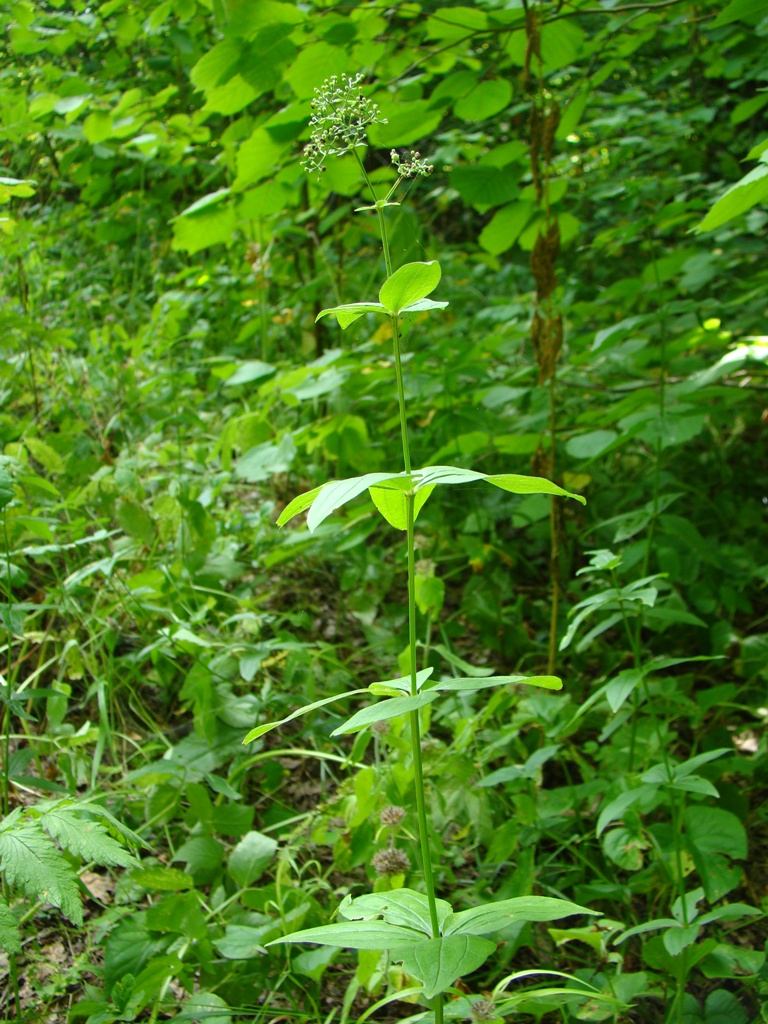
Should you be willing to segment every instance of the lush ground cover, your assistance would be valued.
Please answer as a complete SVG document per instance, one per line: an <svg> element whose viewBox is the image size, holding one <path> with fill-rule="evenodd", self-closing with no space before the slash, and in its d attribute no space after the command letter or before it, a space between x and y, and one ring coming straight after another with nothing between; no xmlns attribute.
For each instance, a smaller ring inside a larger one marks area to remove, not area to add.
<svg viewBox="0 0 768 1024"><path fill-rule="evenodd" d="M746 1024L766 1017L766 684L768 680L765 207L768 185L764 43L768 11L762 0L715 4L342 4L190 0L18 3L3 6L7 58L0 68L2 654L0 784L0 1008L8 1021L522 1020ZM384 954L380 943L270 943L303 929L325 928L341 903L335 926L366 914L396 928L422 920L434 954ZM366 145L324 143L306 156L315 93L333 71L338 89L361 73L347 125ZM289 502L325 482L374 473L382 489L306 519ZM451 476L408 478L416 497L391 490L404 466L455 466ZM319 312L361 300L375 308L351 322ZM373 698L411 700L402 715L364 711ZM549 480L587 504L519 483L520 474ZM433 931L434 892L456 912ZM415 159L433 165L428 176L402 174ZM548 899L579 905L561 920ZM399 204L377 211L372 194Z"/></svg>

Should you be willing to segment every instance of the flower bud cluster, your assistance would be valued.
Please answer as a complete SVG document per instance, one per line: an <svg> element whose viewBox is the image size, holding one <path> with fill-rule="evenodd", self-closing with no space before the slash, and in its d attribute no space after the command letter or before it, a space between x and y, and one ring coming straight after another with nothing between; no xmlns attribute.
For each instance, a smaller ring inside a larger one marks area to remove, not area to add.
<svg viewBox="0 0 768 1024"><path fill-rule="evenodd" d="M408 178L420 176L426 176L432 173L434 167L421 157L419 152L411 151L409 158L405 159L401 158L397 151L393 149L390 153L391 162L399 177L402 178Z"/></svg>
<svg viewBox="0 0 768 1024"><path fill-rule="evenodd" d="M386 123L377 104L367 97L360 86L363 76L359 73L353 77L345 75L328 77L320 88L315 88L315 97L311 103L312 113L310 121L311 136L309 144L305 148L302 164L308 173L325 171L325 161L328 156L340 156L366 143L366 127L374 123Z"/></svg>

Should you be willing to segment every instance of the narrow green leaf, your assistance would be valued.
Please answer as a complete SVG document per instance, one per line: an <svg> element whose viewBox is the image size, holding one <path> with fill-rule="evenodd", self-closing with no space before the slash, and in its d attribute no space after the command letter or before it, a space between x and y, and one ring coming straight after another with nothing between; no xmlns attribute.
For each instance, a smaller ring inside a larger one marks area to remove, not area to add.
<svg viewBox="0 0 768 1024"><path fill-rule="evenodd" d="M626 810L635 803L646 797L656 793L659 788L655 785L644 785L633 790L623 793L618 797L608 803L602 810L599 816L595 833L598 838L609 824L621 818Z"/></svg>
<svg viewBox="0 0 768 1024"><path fill-rule="evenodd" d="M357 731L372 723L397 717L417 710L433 702L439 695L434 691L425 691L414 696L390 698L363 708L332 732L332 736L347 734Z"/></svg>
<svg viewBox="0 0 768 1024"><path fill-rule="evenodd" d="M473 692L488 688L513 684L530 685L552 690L562 690L562 681L556 676L492 676L481 678L455 678L437 681L430 683L427 689L443 692Z"/></svg>
<svg viewBox="0 0 768 1024"><path fill-rule="evenodd" d="M387 309L379 303L359 302L357 303L346 304L322 310L316 317L316 322L327 315L335 315L339 325L344 329L356 321L366 313L374 313L387 315Z"/></svg>
<svg viewBox="0 0 768 1024"><path fill-rule="evenodd" d="M414 944L423 941L423 936L420 932L406 927L393 925L382 921L358 921L345 924L339 923L297 931L267 943L267 946L283 943L314 943L352 949L384 950Z"/></svg>
<svg viewBox="0 0 768 1024"><path fill-rule="evenodd" d="M455 914L451 920L446 923L445 935L457 933L480 935L498 930L517 921L538 922L550 921L578 914L587 914L600 917L600 913L568 901L550 897L529 896L514 898L474 908Z"/></svg>
<svg viewBox="0 0 768 1024"><path fill-rule="evenodd" d="M346 896L339 907L339 914L348 920L374 920L381 919L389 924L405 926L422 932L431 937L431 920L428 900L425 895L410 889L404 888L392 892L367 894L356 898ZM438 921L439 926L453 913L450 904L439 898L436 902Z"/></svg>
<svg viewBox="0 0 768 1024"><path fill-rule="evenodd" d="M323 484L292 499L277 519L277 525L282 526L294 517L309 508L321 491L328 484Z"/></svg>
<svg viewBox="0 0 768 1024"><path fill-rule="evenodd" d="M409 481L407 474L370 473L362 476L334 482L325 485L310 508L307 519L307 526L310 532L314 531L332 512L346 504L372 486L388 482L392 482L396 487L402 486L403 481Z"/></svg>
<svg viewBox="0 0 768 1024"><path fill-rule="evenodd" d="M415 490L432 485L455 485L479 481L484 481L506 491L518 494L548 494L572 498L586 505L586 499L579 495L570 492L544 478L524 475L510 474L488 475L464 468L448 466L432 466L423 469L415 475L417 479Z"/></svg>
<svg viewBox="0 0 768 1024"><path fill-rule="evenodd" d="M697 233L713 230L730 220L747 211L768 198L768 165L760 164L726 191L715 203L704 218L693 230Z"/></svg>
<svg viewBox="0 0 768 1024"><path fill-rule="evenodd" d="M262 724L251 730L246 736L242 742L246 744L293 720L328 704L367 692L366 690L358 689L322 699L307 705L303 706L281 720Z"/></svg>
<svg viewBox="0 0 768 1024"><path fill-rule="evenodd" d="M369 685L369 691L375 695L396 695L398 691L410 696L410 690L411 680L410 676L405 676L394 679L382 681L377 681ZM418 672L416 676L417 690L421 690L424 684L430 677L434 671L433 667L429 667Z"/></svg>
<svg viewBox="0 0 768 1024"><path fill-rule="evenodd" d="M479 968L496 949L496 944L489 940L466 934L435 938L420 942L409 949L393 951L393 959L402 962L404 971L422 980L425 999L430 999L446 990L457 978L471 973Z"/></svg>
<svg viewBox="0 0 768 1024"><path fill-rule="evenodd" d="M381 287L379 297L381 305L393 315L397 315L407 307L427 297L439 283L441 275L440 265L436 260L426 263L417 262L407 264L397 270Z"/></svg>

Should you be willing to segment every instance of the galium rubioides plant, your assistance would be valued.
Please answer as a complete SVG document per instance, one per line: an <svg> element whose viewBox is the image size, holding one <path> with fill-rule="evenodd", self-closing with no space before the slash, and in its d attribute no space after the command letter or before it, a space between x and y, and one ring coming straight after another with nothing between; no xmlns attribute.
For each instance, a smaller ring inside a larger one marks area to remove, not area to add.
<svg viewBox="0 0 768 1024"><path fill-rule="evenodd" d="M311 703L279 721L258 725L244 740L248 743L274 728L326 704L366 693L377 700L351 716L334 734L354 733L381 721L407 715L410 731L421 865L425 893L408 888L344 898L338 910L339 922L294 932L274 941L285 943L312 943L361 950L389 951L390 958L421 983L421 993L430 1008L419 1019L442 1023L444 995L458 978L479 969L497 947L488 936L514 922L554 920L574 914L595 913L565 900L537 896L519 897L455 912L447 901L437 896L422 758L420 710L438 700L443 692L466 693L514 683L561 689L561 681L553 676L477 676L445 679L435 678L433 666L416 670L416 576L414 523L435 488L483 482L515 494L546 494L585 500L542 478L512 474L489 475L460 467L437 465L415 469L411 462L402 360L402 338L414 315L442 310L448 303L430 298L441 279L439 262L415 262L393 269L384 211L398 203L393 199L403 179L428 174L432 168L415 152L404 160L394 151L390 157L398 178L382 199L378 196L361 158L368 125L383 121L377 106L366 94L358 77L330 77L316 93L311 122L311 140L305 151L305 169L322 173L326 157L351 154L357 161L372 204L360 209L377 213L387 275L375 300L349 303L322 310L317 318L333 316L343 330L368 313L386 319L391 327L402 449L403 467L325 483L291 501L277 520L280 526L306 510L308 530L314 531L331 513L366 492L389 526L406 533L409 674Z"/></svg>

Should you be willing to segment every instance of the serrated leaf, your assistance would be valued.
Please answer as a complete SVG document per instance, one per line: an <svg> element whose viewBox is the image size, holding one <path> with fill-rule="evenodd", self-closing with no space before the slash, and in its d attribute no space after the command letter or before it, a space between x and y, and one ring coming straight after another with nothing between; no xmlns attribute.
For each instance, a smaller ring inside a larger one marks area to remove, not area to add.
<svg viewBox="0 0 768 1024"><path fill-rule="evenodd" d="M154 865L134 871L131 875L131 880L138 885L150 890L165 892L176 892L194 888L194 880L189 874L179 869L160 865Z"/></svg>
<svg viewBox="0 0 768 1024"><path fill-rule="evenodd" d="M0 824L0 869L4 874L9 885L18 887L30 899L44 901L58 907L74 923L80 925L83 921L83 913L75 873L61 852L43 831L39 823L23 820L15 810Z"/></svg>
<svg viewBox="0 0 768 1024"><path fill-rule="evenodd" d="M600 913L568 901L549 897L527 896L514 898L474 908L457 913L446 923L445 934L463 933L480 935L496 931L516 922L542 922L555 920L577 914L600 916Z"/></svg>
<svg viewBox="0 0 768 1024"><path fill-rule="evenodd" d="M364 688L328 697L304 706L282 719L257 726L248 733L242 742L245 744L249 743L272 730L321 707L336 701L368 692Z"/></svg>
<svg viewBox="0 0 768 1024"><path fill-rule="evenodd" d="M496 949L496 943L473 935L460 934L430 939L421 942L407 950L394 950L393 959L402 963L404 971L422 980L424 997L430 999L447 989L457 978L471 973L479 968Z"/></svg>
<svg viewBox="0 0 768 1024"><path fill-rule="evenodd" d="M396 946L401 947L423 941L424 937L419 931L378 921L359 921L346 924L334 924L301 930L271 941L266 946L270 946L280 943L314 943L354 949L387 950Z"/></svg>
<svg viewBox="0 0 768 1024"><path fill-rule="evenodd" d="M381 701L360 710L344 723L332 732L332 736L347 734L358 731L366 726L382 720L388 720L418 710L437 699L438 694L431 690L407 697L395 697Z"/></svg>
<svg viewBox="0 0 768 1024"><path fill-rule="evenodd" d="M108 833L101 823L83 817L76 807L63 802L46 809L39 819L43 829L65 849L86 861L93 861L101 865L129 867L136 863L136 859L115 840Z"/></svg>
<svg viewBox="0 0 768 1024"><path fill-rule="evenodd" d="M1 894L0 895L0 948L9 954L16 954L21 952L21 936L17 921L13 913Z"/></svg>

